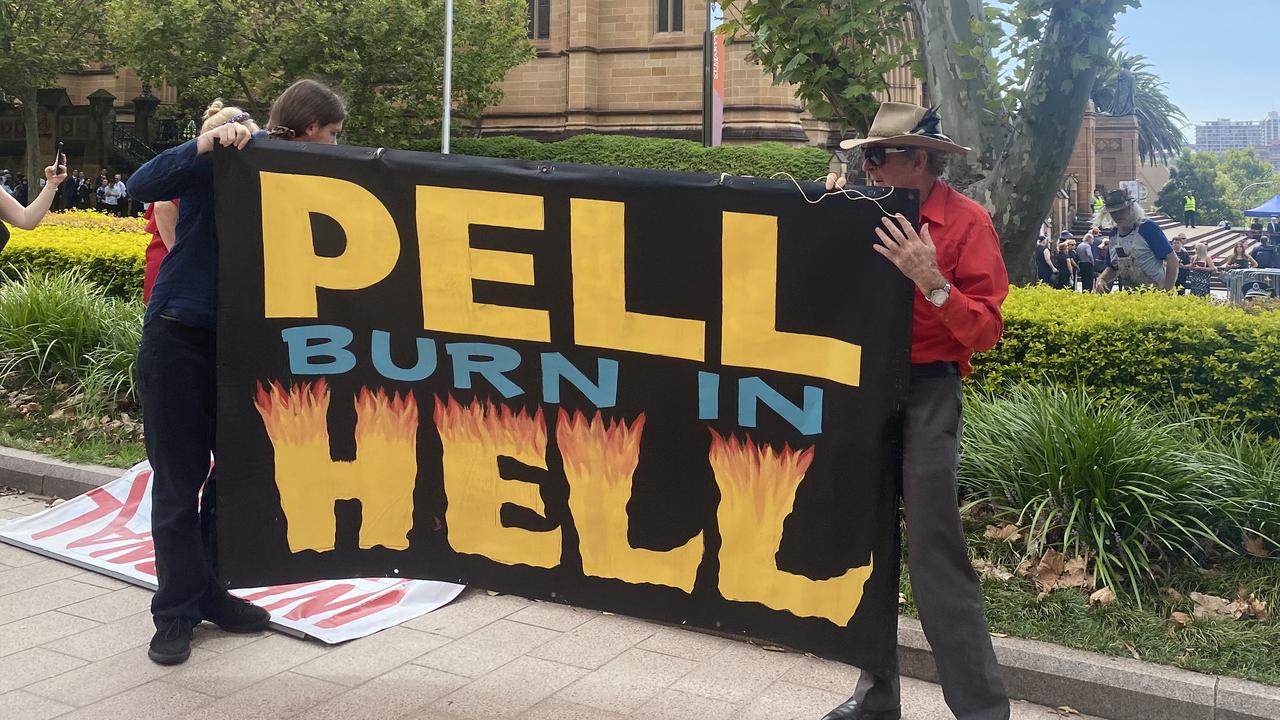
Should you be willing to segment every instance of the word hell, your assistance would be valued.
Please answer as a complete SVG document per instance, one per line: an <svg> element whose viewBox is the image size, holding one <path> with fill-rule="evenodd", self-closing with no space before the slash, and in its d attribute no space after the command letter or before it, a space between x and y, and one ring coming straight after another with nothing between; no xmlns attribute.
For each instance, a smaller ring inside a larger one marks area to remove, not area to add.
<svg viewBox="0 0 1280 720"><path fill-rule="evenodd" d="M336 525L334 501L359 499L362 509L359 546L406 549L412 523L414 486L417 475L417 405L411 393L404 397L362 391L356 404L356 461L344 462L330 459L327 420L330 392L323 381L286 390L277 385L259 391L257 405L275 450L275 476L288 526L287 539L292 552L333 550ZM796 492L813 459L813 450L777 450L713 433L709 459L721 497L716 516L721 536L719 591L728 600L757 603L800 616L821 617L846 625L856 610L873 564L852 568L839 577L816 580L778 570L775 557ZM563 538L559 526L539 531L502 524L502 508L508 504L547 519L538 484L502 477L498 458L510 458L531 467L547 470L548 425L540 409L533 414L490 403L459 404L451 398L435 400L433 420L441 442L448 542L455 552L478 555L503 564L553 569L561 562ZM672 587L690 594L705 551L701 532L670 551L633 548L627 539L630 522L626 508L638 462L645 421L643 413L629 424L560 410L553 428L569 487L568 507L579 535L583 570L589 576ZM377 458L378 472L362 471L365 457Z"/></svg>
<svg viewBox="0 0 1280 720"><path fill-rule="evenodd" d="M317 289L354 291L368 287L388 276L397 265L402 246L390 212L371 192L351 182L334 178L261 172L265 315L269 318L317 318ZM532 254L470 247L470 226L477 225L544 231L544 200L542 196L429 186L416 187L416 218L424 330L540 342L551 342L549 311L474 302L473 280L535 286ZM778 232L776 216L725 211L722 216L723 285L720 356L724 364L823 378L851 386L860 385L861 346L831 338L776 330ZM706 357L706 321L630 312L626 309L624 203L575 198L569 200L574 339L580 345L700 361ZM344 252L334 258L315 254L311 215L327 215L341 226L347 240Z"/></svg>

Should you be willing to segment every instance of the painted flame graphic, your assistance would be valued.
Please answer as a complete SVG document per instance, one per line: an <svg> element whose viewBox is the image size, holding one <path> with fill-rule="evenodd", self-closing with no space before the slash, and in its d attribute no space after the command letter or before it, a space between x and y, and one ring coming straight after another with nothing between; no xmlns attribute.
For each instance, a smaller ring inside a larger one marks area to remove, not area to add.
<svg viewBox="0 0 1280 720"><path fill-rule="evenodd" d="M547 532L535 532L521 528L503 526L500 508L507 503L527 508L545 517L545 510L538 484L500 478L497 462L498 456L507 456L532 467L546 469L547 429L542 411L514 411L505 405L475 401L462 406L450 396L435 399L434 420L442 442L444 485L448 501L446 516L449 545L459 553L478 554L498 562L550 568L560 563L561 535L559 527Z"/></svg>
<svg viewBox="0 0 1280 720"><path fill-rule="evenodd" d="M793 509L795 493L814 458L814 448L796 450L785 445L781 453L768 445L758 445L748 436L743 442L732 436L726 439L713 430L709 458L721 496L717 516L721 537L719 590L729 600L761 603L771 608L809 617L823 617L843 626L849 622L861 601L863 587L873 568L872 564L851 569L841 576L824 580L814 580L777 569L775 556L782 538L783 522Z"/></svg>
<svg viewBox="0 0 1280 720"><path fill-rule="evenodd" d="M356 399L357 420L355 431L357 458L349 463L331 460L327 416L332 394L323 378L313 384L303 382L287 389L277 382L257 386L255 404L274 448L276 482L288 526L288 542L292 553L304 550L328 551L334 549L336 526L333 503L338 500L360 500L362 517L359 544L362 549L380 545L393 549L407 549L413 509L413 493L417 472L416 443L419 419L417 404L411 392L403 396L361 388Z"/></svg>
<svg viewBox="0 0 1280 720"><path fill-rule="evenodd" d="M578 531L584 572L589 575L619 579L631 583L647 583L676 587L691 593L703 552L702 533L697 534L684 545L669 551L657 551L631 547L628 538L629 519L626 507L630 498L632 478L638 464L645 419L643 412L629 425L622 421L604 420L599 412L590 420L576 410L571 417L561 409L557 417L556 436L570 488L569 505Z"/></svg>

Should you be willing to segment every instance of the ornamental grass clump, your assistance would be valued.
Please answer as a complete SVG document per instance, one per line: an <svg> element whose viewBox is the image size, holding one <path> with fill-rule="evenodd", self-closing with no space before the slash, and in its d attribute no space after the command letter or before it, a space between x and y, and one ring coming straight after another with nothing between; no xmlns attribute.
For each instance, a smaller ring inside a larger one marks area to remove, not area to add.
<svg viewBox="0 0 1280 720"><path fill-rule="evenodd" d="M1012 387L1002 394L978 394L966 406L960 469L961 488L971 502L989 507L996 517L1023 527L1029 556L1039 556L1052 548L1068 557L1086 557L1097 584L1131 596L1137 604L1154 583L1158 572L1180 558L1197 562L1207 546L1223 545L1211 525L1235 503L1215 491L1213 467L1188 447L1179 424L1166 413L1128 395L1100 401L1083 388L1022 386Z"/></svg>
<svg viewBox="0 0 1280 720"><path fill-rule="evenodd" d="M84 272L74 269L59 273L35 272L0 276L0 379L12 386L38 386L64 382L74 387L73 392L93 391L106 394L85 401L101 406L116 399L136 399L132 370L141 329L143 308L141 301L109 297L101 287L86 278Z"/></svg>

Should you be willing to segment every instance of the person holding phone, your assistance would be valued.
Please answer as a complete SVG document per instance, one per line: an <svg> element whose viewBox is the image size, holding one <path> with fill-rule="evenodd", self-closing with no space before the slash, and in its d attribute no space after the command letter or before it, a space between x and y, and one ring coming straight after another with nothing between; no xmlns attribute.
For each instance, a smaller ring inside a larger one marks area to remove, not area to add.
<svg viewBox="0 0 1280 720"><path fill-rule="evenodd" d="M46 183L38 195L26 206L7 193L0 193L0 220L23 230L33 230L42 220L49 210L58 192L58 188L67 177L65 156L61 151L61 144L59 144L54 163L44 169ZM9 235L8 229L0 224L0 249L8 242Z"/></svg>
<svg viewBox="0 0 1280 720"><path fill-rule="evenodd" d="M216 232L212 152L219 146L237 151L266 138L247 113L215 103L206 115L206 129L197 138L165 151L146 163L128 181L128 194L141 202L180 200L172 248L160 266L147 306L137 364L147 455L153 469L152 526L158 588L150 603L155 629L147 654L153 662L168 665L182 663L189 657L193 628L206 619L231 632L255 632L267 627L269 613L230 595L216 576L214 565L215 474L210 471L210 457L215 449L216 407L216 333L218 298L218 237ZM334 144L346 118L346 104L334 91L316 81L304 80L294 83L271 105L270 121L271 136L299 142Z"/></svg>

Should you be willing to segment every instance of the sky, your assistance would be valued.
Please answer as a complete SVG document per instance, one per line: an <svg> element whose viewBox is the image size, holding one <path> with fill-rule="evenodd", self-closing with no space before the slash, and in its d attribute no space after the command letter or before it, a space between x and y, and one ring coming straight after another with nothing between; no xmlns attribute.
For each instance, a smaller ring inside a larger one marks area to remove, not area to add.
<svg viewBox="0 0 1280 720"><path fill-rule="evenodd" d="M1142 0L1142 6L1117 17L1115 35L1125 37L1127 53L1145 55L1155 71L1167 84L1166 93L1193 124L1222 118L1234 120L1262 120L1269 111L1280 111L1280 0ZM1183 130L1189 142L1195 141L1194 125Z"/></svg>

